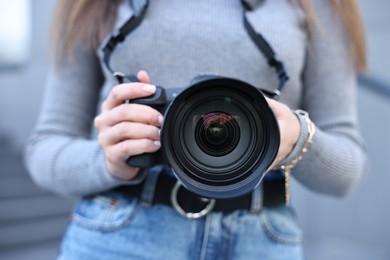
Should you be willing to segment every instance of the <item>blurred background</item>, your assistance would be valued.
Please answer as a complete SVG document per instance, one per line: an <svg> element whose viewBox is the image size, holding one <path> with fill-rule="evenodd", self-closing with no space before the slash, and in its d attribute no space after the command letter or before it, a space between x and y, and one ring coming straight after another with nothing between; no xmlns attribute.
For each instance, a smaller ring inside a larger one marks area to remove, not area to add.
<svg viewBox="0 0 390 260"><path fill-rule="evenodd" d="M55 259L59 242L68 221L75 199L61 198L37 188L30 179L21 161L21 153L25 142L37 118L41 101L47 65L47 37L55 0L16 0L10 1L0 0L0 170L0 259ZM360 77L358 93L359 103L359 116L361 123L361 131L367 143L370 165L370 173L356 191L346 198L338 199L315 194L306 190L297 183L293 183L292 198L305 233L304 243L307 259L325 260L352 259L358 260L373 259L390 259L390 171L388 165L390 158L390 56L389 48L390 44L390 0L359 0L367 33L368 57L368 74Z"/></svg>

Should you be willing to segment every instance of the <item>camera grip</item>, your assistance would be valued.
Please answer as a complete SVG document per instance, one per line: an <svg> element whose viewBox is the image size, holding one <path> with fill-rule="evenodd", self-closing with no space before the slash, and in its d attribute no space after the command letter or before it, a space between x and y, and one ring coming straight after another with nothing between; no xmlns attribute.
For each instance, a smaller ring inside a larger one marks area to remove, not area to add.
<svg viewBox="0 0 390 260"><path fill-rule="evenodd" d="M156 85L156 90L154 94L150 96L136 99L128 100L124 101L128 104L131 103L146 105L150 106L156 109L162 106L165 106L167 101L166 98L166 93L164 88ZM148 168L152 167L157 164L160 158L158 152L156 153L146 153L129 157L126 161L129 166L141 168Z"/></svg>
<svg viewBox="0 0 390 260"><path fill-rule="evenodd" d="M156 163L156 154L152 153L144 153L146 154L142 154L129 157L126 162L127 162L128 165L132 167L143 168L149 168L155 165Z"/></svg>
<svg viewBox="0 0 390 260"><path fill-rule="evenodd" d="M156 90L154 94L150 96L136 99L128 100L126 100L126 103L133 103L147 105L154 107L154 106L158 106L165 105L167 101L166 99L166 95L164 87L156 86Z"/></svg>

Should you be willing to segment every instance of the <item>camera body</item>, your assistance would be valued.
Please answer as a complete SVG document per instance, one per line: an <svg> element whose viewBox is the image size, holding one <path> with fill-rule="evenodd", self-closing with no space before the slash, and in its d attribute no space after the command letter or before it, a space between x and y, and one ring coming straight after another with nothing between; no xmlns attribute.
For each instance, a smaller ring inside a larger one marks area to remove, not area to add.
<svg viewBox="0 0 390 260"><path fill-rule="evenodd" d="M218 76L210 75L200 75L191 80L189 86L177 88L165 88L160 86L156 86L156 90L154 94L148 97L130 100L127 101L127 103L134 103L146 105L150 106L157 110L164 115L165 119L165 113L171 102L185 89L193 85L206 80L217 78L219 78ZM127 163L129 166L143 168L147 168L152 167L156 165L162 164L166 164L167 162L161 150L154 153L147 153L134 156L128 158ZM163 124L162 130L164 126Z"/></svg>
<svg viewBox="0 0 390 260"><path fill-rule="evenodd" d="M228 198L240 196L253 190L261 181L265 175L267 169L275 158L279 147L280 137L278 123L261 90L245 82L232 78L206 75L195 77L187 87L173 89L169 88L157 87L155 94L149 97L132 100L129 102L148 105L164 114L164 121L161 127L161 148L157 153L143 154L131 157L127 161L128 165L135 167L148 168L158 164L168 165L183 186L203 197L212 198Z"/></svg>

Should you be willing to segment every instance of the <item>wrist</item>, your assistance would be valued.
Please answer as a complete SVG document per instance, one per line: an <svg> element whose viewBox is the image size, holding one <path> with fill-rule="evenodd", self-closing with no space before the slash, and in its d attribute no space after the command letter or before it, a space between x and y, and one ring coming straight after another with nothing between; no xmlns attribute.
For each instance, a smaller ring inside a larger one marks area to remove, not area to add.
<svg viewBox="0 0 390 260"><path fill-rule="evenodd" d="M296 111L291 111L291 115L292 119L290 120L291 124L290 139L290 148L291 146L290 152L287 156L291 154L291 153L294 149L298 143L299 141L302 130L301 131L302 125L301 121L300 123L300 118Z"/></svg>
<svg viewBox="0 0 390 260"><path fill-rule="evenodd" d="M283 160L278 164L278 168L283 170L287 169L291 169L295 167L297 163L301 160L304 155L308 150L313 140L315 132L315 127L314 123L310 120L309 115L306 111L301 110L293 111L297 118L299 123L300 127L299 133L294 147L289 155Z"/></svg>

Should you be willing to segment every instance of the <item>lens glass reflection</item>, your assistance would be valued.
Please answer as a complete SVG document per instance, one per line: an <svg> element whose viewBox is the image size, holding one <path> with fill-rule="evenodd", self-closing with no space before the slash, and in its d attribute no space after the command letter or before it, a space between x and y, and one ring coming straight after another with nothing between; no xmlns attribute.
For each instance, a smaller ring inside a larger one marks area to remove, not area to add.
<svg viewBox="0 0 390 260"><path fill-rule="evenodd" d="M237 145L239 141L240 137L240 128L237 122L237 117L224 112L215 111L206 114L194 117L195 128L194 131L196 141L201 150L210 155L217 156L223 156L231 152Z"/></svg>

